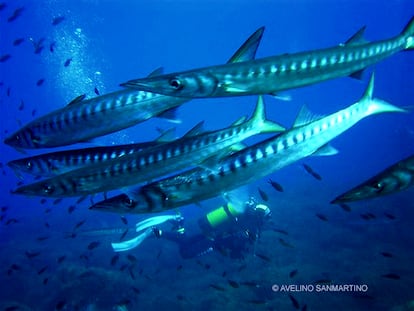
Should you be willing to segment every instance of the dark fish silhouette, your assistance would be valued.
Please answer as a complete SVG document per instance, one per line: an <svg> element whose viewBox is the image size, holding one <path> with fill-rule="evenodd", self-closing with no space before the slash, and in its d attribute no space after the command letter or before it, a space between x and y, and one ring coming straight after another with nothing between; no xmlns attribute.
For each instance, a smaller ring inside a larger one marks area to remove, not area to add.
<svg viewBox="0 0 414 311"><path fill-rule="evenodd" d="M328 221L328 219L325 215L318 213L314 215L318 216L317 217L323 221Z"/></svg>
<svg viewBox="0 0 414 311"><path fill-rule="evenodd" d="M63 310L63 309L66 305L66 301L62 300L58 302L55 307L55 310L60 311L58 310Z"/></svg>
<svg viewBox="0 0 414 311"><path fill-rule="evenodd" d="M293 248L295 247L291 244L287 242L283 239L279 238L279 243L283 246L289 248Z"/></svg>
<svg viewBox="0 0 414 311"><path fill-rule="evenodd" d="M9 218L5 224L7 225L14 224L20 222L15 218L10 218L10 220Z"/></svg>
<svg viewBox="0 0 414 311"><path fill-rule="evenodd" d="M13 41L13 46L18 46L22 43L24 42L24 38L18 38Z"/></svg>
<svg viewBox="0 0 414 311"><path fill-rule="evenodd" d="M289 297L295 309L300 309L300 305L296 298L294 297L290 294L288 294Z"/></svg>
<svg viewBox="0 0 414 311"><path fill-rule="evenodd" d="M24 7L19 7L21 8L17 8L13 13L7 20L8 22L12 22L16 20L22 13L24 11Z"/></svg>
<svg viewBox="0 0 414 311"><path fill-rule="evenodd" d="M110 262L111 266L115 266L119 259L119 255L117 254L112 257Z"/></svg>
<svg viewBox="0 0 414 311"><path fill-rule="evenodd" d="M298 271L296 268L295 270L293 270L289 273L289 277L292 278L297 275Z"/></svg>
<svg viewBox="0 0 414 311"><path fill-rule="evenodd" d="M12 88L8 87L6 93L6 94L9 98L11 94L11 89Z"/></svg>
<svg viewBox="0 0 414 311"><path fill-rule="evenodd" d="M44 241L50 238L50 236L40 236L35 239L40 242L43 241Z"/></svg>
<svg viewBox="0 0 414 311"><path fill-rule="evenodd" d="M67 67L69 66L72 60L72 58L67 59L64 63L64 66Z"/></svg>
<svg viewBox="0 0 414 311"><path fill-rule="evenodd" d="M390 258L394 257L393 256L391 253L387 252L381 252L380 254L385 257Z"/></svg>
<svg viewBox="0 0 414 311"><path fill-rule="evenodd" d="M122 234L120 237L120 241L122 241L125 237L127 234L129 230L128 227Z"/></svg>
<svg viewBox="0 0 414 311"><path fill-rule="evenodd" d="M11 58L11 55L9 54L4 54L0 56L0 62L5 62Z"/></svg>
<svg viewBox="0 0 414 311"><path fill-rule="evenodd" d="M88 250L92 250L96 248L100 245L100 242L98 241L94 241L90 243L89 242L88 248L87 246Z"/></svg>
<svg viewBox="0 0 414 311"><path fill-rule="evenodd" d="M55 49L56 45L56 43L54 40L51 44L50 42L49 49L51 53L53 53Z"/></svg>
<svg viewBox="0 0 414 311"><path fill-rule="evenodd" d="M396 219L397 218L393 215L389 213L385 212L384 215L388 218L392 220Z"/></svg>
<svg viewBox="0 0 414 311"><path fill-rule="evenodd" d="M274 181L271 179L269 179L268 182L275 190L279 192L283 192L284 190L282 186L278 183Z"/></svg>
<svg viewBox="0 0 414 311"><path fill-rule="evenodd" d="M312 169L309 165L305 164L303 164L303 166L306 171L307 172L316 179L318 180L322 180L322 177Z"/></svg>
<svg viewBox="0 0 414 311"><path fill-rule="evenodd" d="M210 287L216 290L221 291L225 291L225 288L222 287L218 285L214 284L209 284L209 288Z"/></svg>
<svg viewBox="0 0 414 311"><path fill-rule="evenodd" d="M273 231L276 232L286 235L288 235L288 232L284 230L275 228L274 227Z"/></svg>
<svg viewBox="0 0 414 311"><path fill-rule="evenodd" d="M141 291L137 288L133 286L131 288L135 294L140 294Z"/></svg>
<svg viewBox="0 0 414 311"><path fill-rule="evenodd" d="M43 282L42 282L45 286L48 282L48 278L43 279Z"/></svg>
<svg viewBox="0 0 414 311"><path fill-rule="evenodd" d="M265 261L270 262L271 260L270 258L264 255L258 253L254 254L261 259Z"/></svg>
<svg viewBox="0 0 414 311"><path fill-rule="evenodd" d="M40 255L40 252L32 252L26 251L25 254L28 259L32 259Z"/></svg>
<svg viewBox="0 0 414 311"><path fill-rule="evenodd" d="M63 262L66 258L66 255L63 255L57 258L57 263L59 264Z"/></svg>
<svg viewBox="0 0 414 311"><path fill-rule="evenodd" d="M236 281L232 280L229 279L228 282L231 287L235 288L239 288L239 285Z"/></svg>
<svg viewBox="0 0 414 311"><path fill-rule="evenodd" d="M128 256L127 254L127 259L132 263L133 263L137 262L137 258L134 256L129 254Z"/></svg>
<svg viewBox="0 0 414 311"><path fill-rule="evenodd" d="M23 111L25 106L24 102L22 99L18 108L19 111Z"/></svg>
<svg viewBox="0 0 414 311"><path fill-rule="evenodd" d="M43 198L40 200L40 204L45 204L47 201L47 199Z"/></svg>
<svg viewBox="0 0 414 311"><path fill-rule="evenodd" d="M34 117L36 115L37 111L36 109L33 109L31 113L32 117Z"/></svg>
<svg viewBox="0 0 414 311"><path fill-rule="evenodd" d="M76 207L75 205L72 205L68 207L68 213L71 214L75 211Z"/></svg>
<svg viewBox="0 0 414 311"><path fill-rule="evenodd" d="M58 17L54 17L52 21L52 25L55 26L59 24L65 20L65 17L63 16L56 16Z"/></svg>
<svg viewBox="0 0 414 311"><path fill-rule="evenodd" d="M122 222L126 225L128 224L127 218L124 216L122 216L120 217Z"/></svg>
<svg viewBox="0 0 414 311"><path fill-rule="evenodd" d="M28 39L32 42L32 44L34 49L34 53L36 54L40 54L44 48L44 46L43 44L45 40L45 38L41 38L38 40L33 39L32 37Z"/></svg>
<svg viewBox="0 0 414 311"><path fill-rule="evenodd" d="M260 196L264 201L268 201L269 197L268 199L268 196L262 189L258 188L258 191Z"/></svg>
<svg viewBox="0 0 414 311"><path fill-rule="evenodd" d="M43 79L39 79L36 83L37 87L38 86L44 85L43 84L45 80L46 79L41 78Z"/></svg>
<svg viewBox="0 0 414 311"><path fill-rule="evenodd" d="M76 224L74 229L76 230L77 229L83 225L86 221L86 219L85 219L81 221Z"/></svg>
<svg viewBox="0 0 414 311"><path fill-rule="evenodd" d="M351 207L348 205L344 203L340 203L339 206L345 211L349 212L351 211Z"/></svg>
<svg viewBox="0 0 414 311"><path fill-rule="evenodd" d="M43 267L37 271L37 274L40 275L44 273L48 268L48 265L47 265Z"/></svg>
<svg viewBox="0 0 414 311"><path fill-rule="evenodd" d="M62 203L63 198L59 198L55 199L52 203L54 205L56 205L60 203L61 201Z"/></svg>
<svg viewBox="0 0 414 311"><path fill-rule="evenodd" d="M3 2L4 3L0 3L0 11L4 10L7 6L7 4Z"/></svg>
<svg viewBox="0 0 414 311"><path fill-rule="evenodd" d="M99 90L98 90L96 86L94 89L95 94L99 96L100 94Z"/></svg>
<svg viewBox="0 0 414 311"><path fill-rule="evenodd" d="M382 277L395 280L399 280L401 277L397 274L393 273L389 273L387 274L381 275Z"/></svg>
<svg viewBox="0 0 414 311"><path fill-rule="evenodd" d="M266 304L267 302L266 300L258 299L254 299L252 300L248 300L247 302L251 304L259 305Z"/></svg>

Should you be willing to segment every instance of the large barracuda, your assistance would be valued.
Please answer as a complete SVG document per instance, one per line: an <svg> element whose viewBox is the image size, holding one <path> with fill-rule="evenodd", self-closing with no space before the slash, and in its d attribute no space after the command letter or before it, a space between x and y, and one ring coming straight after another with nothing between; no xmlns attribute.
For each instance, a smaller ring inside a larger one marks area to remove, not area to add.
<svg viewBox="0 0 414 311"><path fill-rule="evenodd" d="M87 141L93 138L115 132L129 127L154 117L170 118L173 110L189 99L166 96L144 91L139 91L131 89L126 89L86 100L84 95L78 97L65 107L38 118L29 123L6 139L4 143L19 149L30 149L56 147ZM228 63L248 61L254 58L264 30L263 26L249 37L230 59ZM159 72L151 74L156 76Z"/></svg>
<svg viewBox="0 0 414 311"><path fill-rule="evenodd" d="M394 164L383 171L352 189L334 199L331 203L336 204L373 198L394 193L400 191L404 190L414 185L414 155L409 157Z"/></svg>
<svg viewBox="0 0 414 311"><path fill-rule="evenodd" d="M414 48L414 18L412 18L401 34L391 39L368 43L363 38L364 27L358 32L345 44L330 48L292 54L286 54L233 64L226 64L147 78L132 80L121 85L128 87L173 96L190 98L231 96L261 94L274 94L278 91L300 87L339 77L350 75L359 76L362 70L368 66L376 63L400 51Z"/></svg>
<svg viewBox="0 0 414 311"><path fill-rule="evenodd" d="M53 197L82 196L111 190L149 181L188 167L195 166L202 163L211 156L217 156L228 148L233 147L245 139L260 133L279 132L284 130L280 125L266 120L263 99L259 97L255 111L252 117L246 121L221 130L209 132L194 136L181 138L172 142L152 147L148 150L124 156L99 164L68 172L43 181L23 186L15 190L13 193Z"/></svg>
<svg viewBox="0 0 414 311"><path fill-rule="evenodd" d="M67 150L47 153L23 158L10 161L7 165L14 170L17 176L21 177L21 173L27 173L36 176L48 177L58 175L73 170L92 165L101 163L126 155L136 153L159 144L165 143L168 136L173 131L169 130L162 134L159 138L154 141L131 144L108 146L93 147L87 148ZM190 134L194 129L189 132Z"/></svg>
<svg viewBox="0 0 414 311"><path fill-rule="evenodd" d="M363 97L356 103L343 110L314 121L309 121L309 114L306 110L302 109L297 118L292 129L281 134L246 148L225 158L219 163L209 169L196 168L181 174L148 184L128 194L122 194L95 204L90 209L122 213L140 213L161 212L165 210L193 203L219 195L259 179L298 160L311 155L327 155L334 154L336 150L326 145L333 139L366 117L375 114L389 112L405 112L405 111L386 102L372 97L374 79L372 77Z"/></svg>

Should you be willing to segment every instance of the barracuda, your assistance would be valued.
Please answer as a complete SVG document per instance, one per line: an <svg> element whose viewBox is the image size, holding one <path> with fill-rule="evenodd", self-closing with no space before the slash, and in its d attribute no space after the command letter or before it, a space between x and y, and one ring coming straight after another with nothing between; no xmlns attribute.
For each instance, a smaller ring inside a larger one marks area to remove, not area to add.
<svg viewBox="0 0 414 311"><path fill-rule="evenodd" d="M265 119L264 103L261 97L259 97L255 111L251 119L240 124L234 125L225 129L206 133L192 137L185 137L172 142L153 147L146 151L142 151L136 154L126 155L103 163L72 171L35 183L20 187L13 193L53 197L79 196L112 190L140 183L147 182L182 169L200 164L213 155L217 156L227 148L234 147L243 140L256 134L283 131L283 127Z"/></svg>
<svg viewBox="0 0 414 311"><path fill-rule="evenodd" d="M400 51L414 48L414 18L412 18L401 34L388 40L379 41L372 43L366 43L362 36L364 27L345 44L330 48L292 54L286 54L243 62L235 64L228 64L163 75L155 77L132 80L120 85L136 89L148 91L166 95L189 98L230 96L264 94L274 94L279 91L300 87L347 75L359 76L361 70L386 58Z"/></svg>
<svg viewBox="0 0 414 311"><path fill-rule="evenodd" d="M326 146L330 141L366 117L375 114L389 112L404 112L406 111L376 98L372 98L374 78L372 77L368 87L363 97L356 103L343 110L314 121L307 121L309 115L303 108L292 129L281 134L247 148L227 157L215 166L209 169L196 168L185 173L154 182L132 191L129 195L123 194L95 204L90 209L122 213L140 213L161 212L165 210L193 203L219 195L259 179L298 160L311 155L329 155L337 152L333 148Z"/></svg>
<svg viewBox="0 0 414 311"><path fill-rule="evenodd" d="M404 190L414 185L414 155L398 162L387 168L373 177L334 199L331 203L336 204L373 198L394 193L400 191Z"/></svg>
<svg viewBox="0 0 414 311"><path fill-rule="evenodd" d="M169 113L189 99L161 95L145 91L126 89L86 100L84 95L76 98L64 108L56 110L29 123L6 139L4 143L19 149L31 149L57 147L87 141L93 138L115 132L132 126L156 116L168 118L174 113ZM264 30L263 26L252 34L230 59L229 63L248 61L254 58ZM155 76L160 73L156 71L149 76Z"/></svg>
<svg viewBox="0 0 414 311"><path fill-rule="evenodd" d="M18 177L22 177L20 173L22 172L37 176L49 177L61 174L73 170L88 166L105 162L118 157L135 153L142 151L145 148L149 148L159 144L166 143L163 139L172 132L168 131L157 139L157 140L149 142L111 146L94 147L61 151L48 153L19 159L11 161L7 164L10 168L12 168Z"/></svg>

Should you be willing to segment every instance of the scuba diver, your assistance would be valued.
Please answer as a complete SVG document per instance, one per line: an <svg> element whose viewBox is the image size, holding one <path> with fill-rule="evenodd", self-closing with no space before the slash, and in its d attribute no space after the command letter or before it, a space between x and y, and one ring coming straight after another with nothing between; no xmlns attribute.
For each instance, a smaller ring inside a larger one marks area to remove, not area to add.
<svg viewBox="0 0 414 311"><path fill-rule="evenodd" d="M271 215L269 207L263 204L257 203L252 197L246 202L240 205L228 203L215 209L198 219L198 228L200 232L190 236L186 231L184 225L184 219L180 214L172 215L165 215L152 217L141 222L136 225L136 231L141 233L136 237L130 240L111 244L115 252L126 251L134 248L138 246L147 238L151 236L161 239L172 241L178 245L180 254L185 259L199 256L213 251L217 251L222 254L235 258L242 259L245 253L249 252L250 247L255 245L255 242L259 239L263 225L269 220ZM159 225L164 223L170 223L173 227L168 231L160 229Z"/></svg>

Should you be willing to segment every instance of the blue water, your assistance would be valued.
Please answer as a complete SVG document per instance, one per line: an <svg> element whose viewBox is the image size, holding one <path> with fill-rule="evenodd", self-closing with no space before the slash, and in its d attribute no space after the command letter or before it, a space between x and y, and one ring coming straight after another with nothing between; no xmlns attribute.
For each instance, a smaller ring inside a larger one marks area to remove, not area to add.
<svg viewBox="0 0 414 311"><path fill-rule="evenodd" d="M115 266L109 264L114 254L109 243L119 240L119 234L68 237L77 223L86 221L77 231L116 227L125 228L118 215L88 211L89 199L79 204L71 215L66 209L76 201L69 198L54 206L51 199L43 204L35 197L12 196L9 192L19 181L5 163L23 155L5 144L0 144L1 178L1 206L7 207L0 225L0 308L15 307L19 310L145 310L168 308L172 310L295 310L288 293L309 310L414 310L414 280L413 189L382 198L351 204L352 211L348 213L328 203L336 196L414 152L414 118L412 114L383 114L365 119L331 143L341 152L333 157L312 157L293 164L269 176L284 186L284 193L275 192L267 183L267 178L242 188L241 192L257 196L257 186L267 192L273 220L253 249L242 259L234 259L215 252L193 259L182 260L175 243L151 238L131 252L138 260L133 264L124 252ZM80 94L95 96L95 87L103 94L121 89L119 83L145 76L159 66L170 72L224 63L247 37L260 26L267 27L256 57L296 52L333 46L345 41L363 25L367 25L366 38L373 41L388 38L400 33L414 12L414 2L407 0L304 0L290 1L286 0L136 1L2 1L8 5L0 13L0 55L10 54L12 58L0 64L1 140L34 118L61 107ZM370 76L366 73L362 81L344 78L285 92L293 99L287 103L266 95L267 117L289 127L303 103L317 114L330 114L355 102L361 97ZM242 115L251 114L257 99L253 96L194 100L180 107L178 115L183 122L176 125L178 134L184 133L200 120L205 120L207 129L219 129L227 126ZM376 74L374 95L398 106L414 105L414 61L412 52L401 52L368 69ZM174 126L164 120L152 119L130 129L94 140L92 146L153 140L158 134L156 127L165 129ZM272 292L272 285L311 284L322 278L336 284L366 285L367 292ZM191 231L203 213L224 203L222 197L180 209ZM322 181L314 180L303 168L302 163L310 165L323 177ZM45 38L43 51L36 55L30 39ZM257 286L230 287L228 280L256 282ZM130 227L147 216L126 215ZM25 9L14 22L6 21L19 6ZM367 222L359 215L370 212L377 218ZM398 280L381 277L390 272L402 277ZM58 15L66 18L54 27L52 19ZM86 247L94 240L101 244L92 251ZM24 252L41 252L30 260ZM25 38L18 47L12 44L16 38ZM270 262L259 258L255 253L270 257ZM314 214L324 214L329 221L323 221ZM291 279L288 274L296 268L299 272ZM211 283L223 287L223 291L212 288ZM382 256L381 252L393 253L392 258ZM274 228L287 231L288 235L275 232ZM41 87L35 84L40 78L45 80ZM53 54L48 46L56 41ZM70 58L72 62L66 68L63 63ZM393 214L395 219L388 219L384 213ZM61 256L67 257L60 263L56 260ZM280 243L281 238L291 246ZM19 269L10 269L14 263Z"/></svg>

